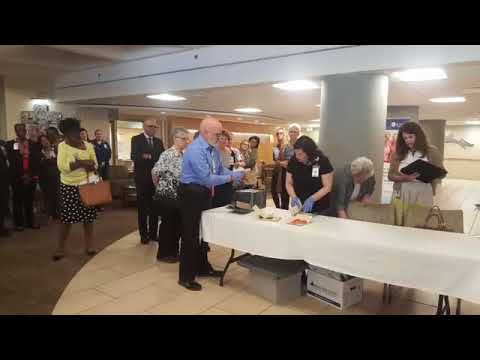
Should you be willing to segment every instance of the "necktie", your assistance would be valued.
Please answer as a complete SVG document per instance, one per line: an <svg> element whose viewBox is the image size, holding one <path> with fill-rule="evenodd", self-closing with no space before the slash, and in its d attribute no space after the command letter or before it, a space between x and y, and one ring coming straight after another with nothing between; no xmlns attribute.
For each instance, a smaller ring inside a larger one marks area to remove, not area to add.
<svg viewBox="0 0 480 360"><path fill-rule="evenodd" d="M151 137L148 138L148 143L151 148L153 148L153 141Z"/></svg>
<svg viewBox="0 0 480 360"><path fill-rule="evenodd" d="M214 174L215 174L215 163L213 155L213 148L214 148L211 144L208 148L208 152L209 151L212 164L211 169L211 173ZM211 197L213 198L215 194L215 188L212 184L211 189Z"/></svg>

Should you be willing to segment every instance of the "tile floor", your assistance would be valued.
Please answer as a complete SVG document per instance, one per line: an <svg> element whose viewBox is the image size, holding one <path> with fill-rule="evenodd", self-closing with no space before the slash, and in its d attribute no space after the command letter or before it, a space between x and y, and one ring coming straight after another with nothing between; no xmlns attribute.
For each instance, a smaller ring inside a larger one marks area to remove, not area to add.
<svg viewBox="0 0 480 360"><path fill-rule="evenodd" d="M166 314L243 315L353 315L372 314L395 315L406 314L435 315L437 296L412 289L395 288L392 304L386 306L382 302L383 284L370 281L364 281L364 297L362 303L343 311L337 310L314 299L305 296L283 305L275 305L264 299L251 293L248 287L248 271L236 264L232 265L225 279L225 287L219 287L217 279L199 279L204 288L201 292L191 292L177 285L178 264L164 264L155 262L156 244L143 245L139 244L138 232L134 232L111 245L89 261L73 279L63 293L52 314L144 314L159 315ZM477 182L458 180L450 180L444 182L436 201L444 208L462 208L465 213L465 228L468 232L474 215L473 211L475 203L480 203L480 193ZM212 250L209 254L210 262L217 268L223 267L229 257L229 249L211 245ZM462 314L480 314L480 305L462 302ZM455 312L455 300L451 299L452 312Z"/></svg>

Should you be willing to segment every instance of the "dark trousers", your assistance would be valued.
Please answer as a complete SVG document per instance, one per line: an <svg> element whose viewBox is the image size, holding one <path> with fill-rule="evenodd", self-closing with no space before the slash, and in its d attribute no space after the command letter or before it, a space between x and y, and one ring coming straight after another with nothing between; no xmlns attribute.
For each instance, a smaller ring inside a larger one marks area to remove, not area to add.
<svg viewBox="0 0 480 360"><path fill-rule="evenodd" d="M210 191L205 187L191 184L187 185L181 184L179 188L179 200L181 219L181 236L182 240L181 244L180 253L179 281L193 281L200 271L208 270L210 266L207 255L208 249L207 244L200 240L199 235L201 216L202 211L211 208L211 200Z"/></svg>
<svg viewBox="0 0 480 360"><path fill-rule="evenodd" d="M107 165L101 166L98 169L98 170L100 177L104 180L108 180L109 178L109 164L105 164Z"/></svg>
<svg viewBox="0 0 480 360"><path fill-rule="evenodd" d="M276 208L280 208L283 209L288 210L289 206L289 196L287 192L286 191L281 193L273 192L272 193L272 197Z"/></svg>
<svg viewBox="0 0 480 360"><path fill-rule="evenodd" d="M283 169L276 169L273 174L272 178L271 187L271 191L273 200L276 207L277 208L288 210L289 206L289 196L286 190L286 170L282 168ZM278 177L281 177L281 183L282 185L280 194L277 190Z"/></svg>
<svg viewBox="0 0 480 360"><path fill-rule="evenodd" d="M231 204L233 193L234 192L232 183L226 183L215 187L214 193L214 197L212 201L212 208L222 207Z"/></svg>
<svg viewBox="0 0 480 360"><path fill-rule="evenodd" d="M59 219L59 201L60 181L60 178L51 178L45 179L39 183L42 190L47 213L47 215L52 217L55 219Z"/></svg>
<svg viewBox="0 0 480 360"><path fill-rule="evenodd" d="M5 225L5 220L9 212L9 205L10 201L9 196L9 184L7 183L0 183L0 230L3 230Z"/></svg>
<svg viewBox="0 0 480 360"><path fill-rule="evenodd" d="M149 239L153 241L157 241L158 233L158 217L153 210L153 205L154 187L153 182L136 182L137 199L138 219L138 225L141 238Z"/></svg>
<svg viewBox="0 0 480 360"><path fill-rule="evenodd" d="M13 213L14 223L16 227L33 226L34 224L34 215L33 210L34 194L36 187L36 182L32 182L28 184L24 184L22 181L18 181L12 184L13 196Z"/></svg>
<svg viewBox="0 0 480 360"><path fill-rule="evenodd" d="M158 238L158 247L157 258L174 257L178 256L180 236L181 224L180 212L178 200L163 198L156 198L154 201L154 212L161 217L161 221Z"/></svg>

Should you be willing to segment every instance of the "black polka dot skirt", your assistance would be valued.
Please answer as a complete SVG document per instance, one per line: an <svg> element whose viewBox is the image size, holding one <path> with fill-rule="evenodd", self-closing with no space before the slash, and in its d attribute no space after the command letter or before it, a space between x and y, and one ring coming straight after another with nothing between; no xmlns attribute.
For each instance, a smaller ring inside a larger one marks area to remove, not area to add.
<svg viewBox="0 0 480 360"><path fill-rule="evenodd" d="M93 223L97 215L95 207L86 207L82 202L78 186L72 186L61 183L60 188L60 218L62 223L67 224L83 223L88 224Z"/></svg>

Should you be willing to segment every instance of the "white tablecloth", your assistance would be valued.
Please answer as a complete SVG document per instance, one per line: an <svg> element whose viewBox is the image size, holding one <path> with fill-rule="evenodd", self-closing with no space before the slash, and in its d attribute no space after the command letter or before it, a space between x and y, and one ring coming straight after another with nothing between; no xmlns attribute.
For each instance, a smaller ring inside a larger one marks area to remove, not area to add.
<svg viewBox="0 0 480 360"><path fill-rule="evenodd" d="M306 226L299 227L287 224L291 217L288 211L275 209L276 214L283 219L278 223L268 222L257 219L253 213L244 215L236 214L225 208L219 208L205 211L202 216L202 230L204 241L222 246L257 255L280 259L303 260L312 265L375 281L459 298L480 304L480 241L467 235L378 224L320 216L315 216L312 223Z"/></svg>

